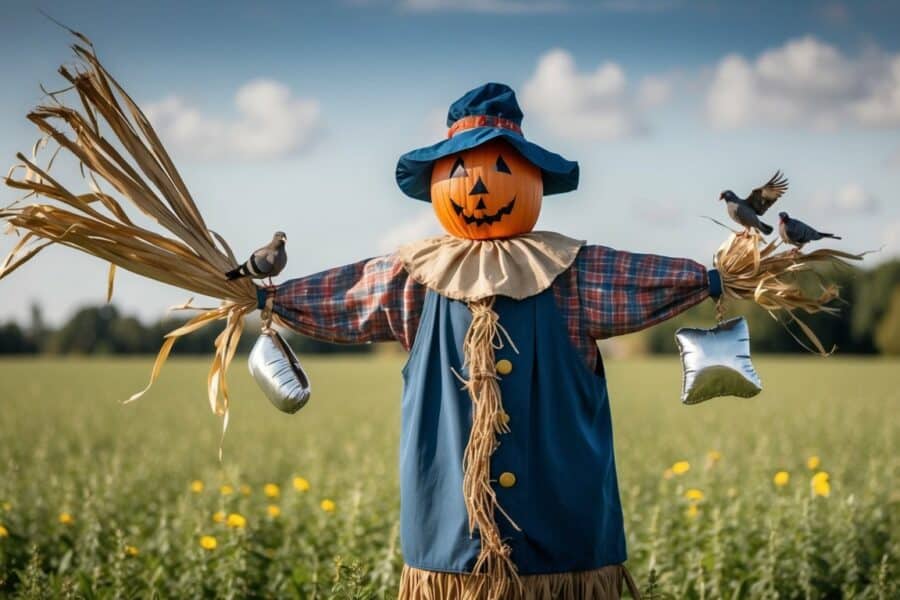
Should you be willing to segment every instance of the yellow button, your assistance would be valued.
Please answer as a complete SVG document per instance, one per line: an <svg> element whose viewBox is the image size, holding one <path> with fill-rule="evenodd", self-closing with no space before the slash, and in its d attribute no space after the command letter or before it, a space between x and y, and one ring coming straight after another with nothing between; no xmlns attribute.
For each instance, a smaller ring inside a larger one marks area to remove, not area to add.
<svg viewBox="0 0 900 600"><path fill-rule="evenodd" d="M516 478L514 474L510 472L505 472L500 475L499 480L500 485L505 488L509 488L514 486L516 482Z"/></svg>
<svg viewBox="0 0 900 600"><path fill-rule="evenodd" d="M499 422L504 425L508 424L510 420L510 415L504 411L501 411L497 416Z"/></svg>
<svg viewBox="0 0 900 600"><path fill-rule="evenodd" d="M502 359L496 362L495 368L497 372L501 375L507 375L512 372L513 367L512 362L506 359Z"/></svg>

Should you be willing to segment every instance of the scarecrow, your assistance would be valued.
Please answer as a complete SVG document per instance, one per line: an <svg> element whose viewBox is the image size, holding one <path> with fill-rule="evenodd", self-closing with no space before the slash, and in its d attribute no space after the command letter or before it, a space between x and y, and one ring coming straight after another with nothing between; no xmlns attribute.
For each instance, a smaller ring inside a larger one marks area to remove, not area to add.
<svg viewBox="0 0 900 600"><path fill-rule="evenodd" d="M198 315L167 336L150 377L153 382L177 338L216 320L225 320L208 380L210 406L227 423L229 396L224 374L237 349L245 316L261 308L269 319L320 340L348 343L398 341L410 354L403 371L401 458L401 541L404 560L400 598L617 598L625 585L637 593L625 567L626 553L604 367L595 341L657 324L710 297L753 298L774 310L824 310L836 290L811 299L784 274L816 260L836 260L835 253L781 256L752 236L725 243L710 270L692 260L626 252L586 243L557 233L534 231L543 197L577 189L579 165L542 148L522 135L522 114L512 88L492 82L471 90L449 107L447 140L402 155L395 170L398 186L410 197L431 204L447 235L406 245L394 253L294 279L273 288L258 288L234 268L238 263L226 242L207 227L169 156L140 109L101 65L87 39L78 34L82 42L73 47L83 66L59 71L79 96L79 110L56 98L28 115L45 136L81 163L92 191L74 194L33 157L18 156L25 176L7 178L6 184L57 201L7 207L0 216L24 235L0 269L2 279L52 243L66 245L109 261L109 295L117 266L223 301L219 307L199 309ZM117 197L124 197L173 236L145 229L129 217Z"/></svg>
<svg viewBox="0 0 900 600"><path fill-rule="evenodd" d="M449 107L447 140L402 155L395 174L402 192L415 199L430 203L447 235L410 244L395 253L285 282L271 293L274 312L299 333L334 342L399 341L410 354L403 371L401 458L401 543L405 561L400 596L409 598L444 597L608 598L617 596L624 576L625 541L616 475L609 406L602 362L595 340L648 327L720 293L717 274L690 260L624 252L596 246L555 233L534 231L544 196L572 191L578 186L579 165L532 143L521 132L522 114L512 88L491 82L466 93Z"/></svg>

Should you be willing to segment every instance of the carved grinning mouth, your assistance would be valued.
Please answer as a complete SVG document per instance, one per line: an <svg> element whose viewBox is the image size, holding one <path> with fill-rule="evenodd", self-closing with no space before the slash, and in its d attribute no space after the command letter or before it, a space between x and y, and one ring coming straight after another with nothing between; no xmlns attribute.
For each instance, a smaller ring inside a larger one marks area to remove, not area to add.
<svg viewBox="0 0 900 600"><path fill-rule="evenodd" d="M466 224L475 224L479 226L485 224L492 224L501 220L503 216L511 214L515 203L516 197L514 196L512 200L504 206L499 209L492 215L486 215L482 217L476 217L465 214L464 207L457 204L450 198L450 201L456 214L462 216Z"/></svg>

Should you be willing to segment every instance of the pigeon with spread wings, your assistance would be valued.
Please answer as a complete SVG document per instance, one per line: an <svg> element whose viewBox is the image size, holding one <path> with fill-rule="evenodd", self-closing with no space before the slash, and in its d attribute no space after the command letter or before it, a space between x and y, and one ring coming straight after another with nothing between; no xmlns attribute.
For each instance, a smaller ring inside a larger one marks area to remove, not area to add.
<svg viewBox="0 0 900 600"><path fill-rule="evenodd" d="M785 192L788 188L788 182L779 169L765 185L754 189L746 199L740 198L729 189L721 193L719 199L726 201L728 213L733 220L748 229L755 228L765 235L772 233L773 228L759 219Z"/></svg>

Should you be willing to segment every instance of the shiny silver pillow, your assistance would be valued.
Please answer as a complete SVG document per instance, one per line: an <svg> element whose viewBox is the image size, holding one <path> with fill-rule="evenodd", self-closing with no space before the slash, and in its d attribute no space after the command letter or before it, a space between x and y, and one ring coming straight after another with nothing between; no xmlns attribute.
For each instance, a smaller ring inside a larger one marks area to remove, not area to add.
<svg viewBox="0 0 900 600"><path fill-rule="evenodd" d="M311 395L311 388L309 380L292 350L280 334L272 329L264 329L251 350L248 361L249 369L260 388L275 407L284 412L291 414L296 412L305 405Z"/></svg>
<svg viewBox="0 0 900 600"><path fill-rule="evenodd" d="M680 328L675 335L681 356L683 369L683 386L681 399L684 404L694 404L719 396L752 397L762 390L760 380L750 360L749 329L746 320L741 316L720 323L712 329Z"/></svg>

